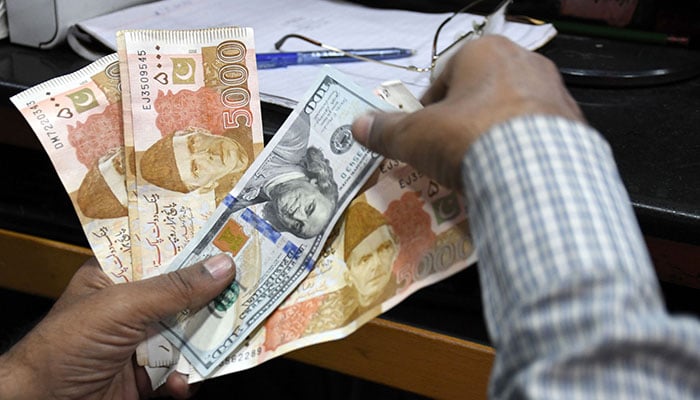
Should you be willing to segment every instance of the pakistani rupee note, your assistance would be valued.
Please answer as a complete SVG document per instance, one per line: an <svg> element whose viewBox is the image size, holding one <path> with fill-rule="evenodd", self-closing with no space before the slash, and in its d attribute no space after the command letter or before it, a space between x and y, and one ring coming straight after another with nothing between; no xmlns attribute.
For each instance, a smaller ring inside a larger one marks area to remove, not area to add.
<svg viewBox="0 0 700 400"><path fill-rule="evenodd" d="M127 282L132 280L132 262L130 252L130 236L127 213L127 197L125 185L125 175L126 165L124 161L121 104L120 79L117 55L113 54L103 58L74 73L50 80L15 95L11 99L32 128L51 160L74 206L91 248L104 271L115 282Z"/></svg>
<svg viewBox="0 0 700 400"><path fill-rule="evenodd" d="M319 343L346 337L368 321L391 308L419 289L439 281L473 264L476 259L461 196L443 187L406 164L387 159L383 161L374 177L359 196L352 201L336 225L312 271L294 291L247 341L243 346L224 360L211 376L219 376L243 370L297 349ZM399 81L384 83L374 93L398 109L411 112L422 106ZM190 375L190 383L199 381L204 378L186 365L178 371Z"/></svg>
<svg viewBox="0 0 700 400"><path fill-rule="evenodd" d="M263 362L300 348L348 336L368 321L391 308L419 289L459 272L476 261L461 196L438 185L409 166L387 159L380 167L384 176L352 202L336 226L313 270L245 344L221 363L212 376L219 376L259 365ZM193 370L184 370L192 383L204 379Z"/></svg>
<svg viewBox="0 0 700 400"><path fill-rule="evenodd" d="M134 146L128 157L133 158L135 173L127 185L135 188L130 209L133 230L138 241L133 244L139 257L134 261L143 278L159 274L196 234L224 197L235 185L263 147L262 124L252 28L230 27L188 31L163 31L149 30L123 31L118 33L118 51L127 94L124 109L126 123L125 140Z"/></svg>
<svg viewBox="0 0 700 400"><path fill-rule="evenodd" d="M138 222L138 206L136 188L135 151L134 153L133 132L130 105L131 104L130 87L127 83L120 85L122 92L122 124L124 161L127 166L125 173L125 181L127 196L127 209L129 229L131 240L131 246L132 274L133 280L141 280L143 275L140 252L140 228ZM119 61L120 77L122 82L128 82L128 70L124 65L126 57L123 46L117 54ZM118 38L123 41L123 36Z"/></svg>
<svg viewBox="0 0 700 400"><path fill-rule="evenodd" d="M311 270L332 228L344 209L378 165L380 157L354 141L349 127L357 116L376 109L389 109L388 105L355 85L336 71L327 67L264 150L202 230L181 254L176 257L168 270L182 268L218 253L227 252L234 257L237 267L237 280L208 306L192 315L182 315L166 324L163 333L182 353L200 374L206 376L228 355L239 347L246 339L302 281Z"/></svg>

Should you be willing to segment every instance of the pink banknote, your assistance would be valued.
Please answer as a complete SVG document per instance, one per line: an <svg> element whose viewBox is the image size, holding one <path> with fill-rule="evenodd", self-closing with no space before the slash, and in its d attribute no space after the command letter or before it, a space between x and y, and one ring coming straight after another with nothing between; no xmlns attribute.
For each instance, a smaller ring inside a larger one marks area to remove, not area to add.
<svg viewBox="0 0 700 400"><path fill-rule="evenodd" d="M102 268L114 282L127 282L132 280L132 267L129 223L127 215L127 196L125 184L126 164L124 159L120 79L117 55L113 54L103 58L74 73L47 81L10 98L30 125L50 158L62 182L72 201L89 243Z"/></svg>
<svg viewBox="0 0 700 400"><path fill-rule="evenodd" d="M128 158L133 159L135 170L127 185L136 189L130 200L129 216L134 234L134 264L140 278L156 275L182 250L240 178L263 148L262 125L252 29L231 27L189 31L123 31L118 34L120 65L125 88L124 115Z"/></svg>

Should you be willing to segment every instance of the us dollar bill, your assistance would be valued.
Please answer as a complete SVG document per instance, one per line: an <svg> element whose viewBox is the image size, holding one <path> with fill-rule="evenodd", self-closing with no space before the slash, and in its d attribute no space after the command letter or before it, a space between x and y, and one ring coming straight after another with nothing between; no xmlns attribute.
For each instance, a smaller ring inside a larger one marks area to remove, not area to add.
<svg viewBox="0 0 700 400"><path fill-rule="evenodd" d="M447 189L408 165L395 160L385 159L357 197L352 201L336 225L312 271L294 291L247 341L244 345L225 359L210 377L222 376L252 367L300 348L348 336L373 318L393 307L418 290L448 277L474 264L476 257L465 211L463 197L458 193ZM410 112L422 108L421 104L400 81L391 81L374 90L375 94L400 110ZM191 383L205 379L188 365L181 363L177 371L188 375Z"/></svg>
<svg viewBox="0 0 700 400"><path fill-rule="evenodd" d="M387 159L380 167L382 173L377 182L353 200L334 229L312 271L244 345L225 359L211 376L220 376L256 366L266 361L303 347L346 337L375 317L395 306L419 289L444 279L475 263L476 258L462 199L459 194L440 186L408 165ZM181 369L193 383L205 379L192 369Z"/></svg>
<svg viewBox="0 0 700 400"><path fill-rule="evenodd" d="M162 333L178 348L200 375L207 376L230 354L238 348L309 274L334 225L344 210L379 164L381 157L354 141L350 129L354 118L373 110L390 110L391 106L359 87L331 67L324 67L321 74L267 146L197 235L169 266L168 272L179 269L225 251L233 256L237 267L237 280L209 305L193 314L184 313L165 323Z"/></svg>
<svg viewBox="0 0 700 400"><path fill-rule="evenodd" d="M121 104L122 100L117 54L111 54L73 73L52 79L19 93L10 99L26 119L51 160L73 204L91 248L105 273L116 283L132 281L131 239L127 212L127 195L125 181L127 166L124 157Z"/></svg>

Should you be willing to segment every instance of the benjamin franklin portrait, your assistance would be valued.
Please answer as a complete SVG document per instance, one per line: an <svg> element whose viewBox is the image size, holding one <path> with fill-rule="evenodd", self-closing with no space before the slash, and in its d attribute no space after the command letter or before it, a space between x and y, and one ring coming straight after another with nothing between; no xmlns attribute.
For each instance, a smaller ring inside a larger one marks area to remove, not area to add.
<svg viewBox="0 0 700 400"><path fill-rule="evenodd" d="M322 232L334 214L338 198L338 190L333 175L333 171L328 160L319 148L308 145L310 130L308 116L303 114L298 116L290 128L275 146L260 168L249 181L241 193L240 207L264 202L263 216L276 230L289 232L301 238L311 238Z"/></svg>

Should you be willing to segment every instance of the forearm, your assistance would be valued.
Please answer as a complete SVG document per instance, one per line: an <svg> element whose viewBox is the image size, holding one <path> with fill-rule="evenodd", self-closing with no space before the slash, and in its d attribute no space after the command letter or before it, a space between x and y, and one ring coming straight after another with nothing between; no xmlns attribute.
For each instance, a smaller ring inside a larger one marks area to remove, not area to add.
<svg viewBox="0 0 700 400"><path fill-rule="evenodd" d="M698 342L697 327L689 320L668 329L668 316L664 309L655 275L626 193L618 175L609 148L599 135L586 126L558 118L516 118L494 128L475 143L464 158L463 173L472 229L476 241L487 325L497 350L497 358L490 393L496 397L563 395L602 381L597 374L616 373L623 369L631 353L642 352L634 369L657 366L655 357L677 357L681 363L697 363L697 351L683 355L686 346ZM662 352L643 354L648 346L663 346ZM614 381L608 395L620 389Z"/></svg>

